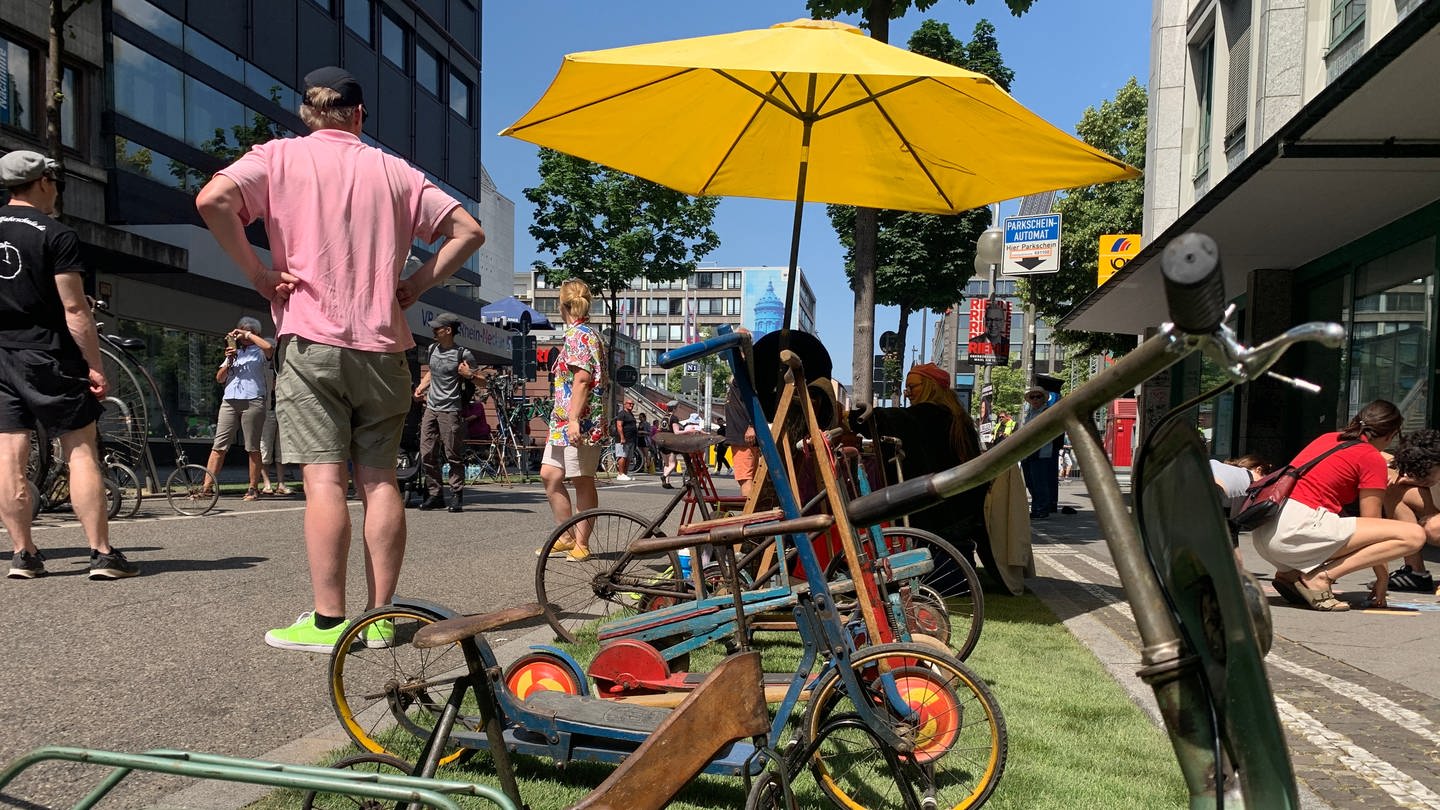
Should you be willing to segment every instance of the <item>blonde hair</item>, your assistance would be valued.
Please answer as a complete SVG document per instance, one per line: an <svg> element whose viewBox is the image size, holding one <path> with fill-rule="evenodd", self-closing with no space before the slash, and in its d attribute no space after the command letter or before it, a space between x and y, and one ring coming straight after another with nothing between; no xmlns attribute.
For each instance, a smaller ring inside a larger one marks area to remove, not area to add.
<svg viewBox="0 0 1440 810"><path fill-rule="evenodd" d="M914 386L915 391L911 398L913 402L934 404L944 408L951 416L949 436L950 442L961 461L967 461L979 455L980 450L978 433L969 414L961 405L954 393L928 375L912 372L907 375L906 384Z"/></svg>
<svg viewBox="0 0 1440 810"><path fill-rule="evenodd" d="M313 131L324 129L349 129L358 110L357 106L334 106L340 97L340 92L328 87L311 87L306 90L299 114L306 126Z"/></svg>
<svg viewBox="0 0 1440 810"><path fill-rule="evenodd" d="M586 282L577 278L572 278L562 283L559 290L559 304L560 312L574 322L580 322L588 320L593 298L592 290Z"/></svg>

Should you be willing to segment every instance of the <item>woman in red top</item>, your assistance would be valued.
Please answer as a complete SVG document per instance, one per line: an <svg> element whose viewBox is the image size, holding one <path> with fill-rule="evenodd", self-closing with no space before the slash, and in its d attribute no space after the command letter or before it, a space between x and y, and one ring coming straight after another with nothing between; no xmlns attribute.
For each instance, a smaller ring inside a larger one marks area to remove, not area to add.
<svg viewBox="0 0 1440 810"><path fill-rule="evenodd" d="M1275 589L1289 601L1323 611L1347 611L1351 605L1335 598L1331 585L1345 574L1371 567L1379 571L1371 603L1383 606L1386 592L1386 564L1419 550L1428 538L1435 543L1440 524L1421 525L1381 517L1388 475L1382 451L1397 439L1404 419L1394 404L1378 399L1364 407L1342 431L1324 434L1313 441L1290 462L1297 467L1346 441L1359 440L1357 444L1330 454L1300 479L1276 519L1252 532L1258 554L1276 566ZM1358 501L1360 517L1343 517L1340 513L1344 505Z"/></svg>

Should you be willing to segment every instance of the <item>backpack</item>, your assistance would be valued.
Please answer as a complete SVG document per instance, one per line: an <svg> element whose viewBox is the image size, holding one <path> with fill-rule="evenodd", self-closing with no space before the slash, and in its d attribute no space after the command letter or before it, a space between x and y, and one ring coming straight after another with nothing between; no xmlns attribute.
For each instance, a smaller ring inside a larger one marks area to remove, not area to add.
<svg viewBox="0 0 1440 810"><path fill-rule="evenodd" d="M476 387L473 379L457 375L457 388L462 408L469 405L474 399L476 392ZM461 348L460 361L471 363L472 371L478 369L478 359L471 350L457 344L457 348ZM434 355L438 347L438 343L432 343L427 354L427 365L433 367Z"/></svg>

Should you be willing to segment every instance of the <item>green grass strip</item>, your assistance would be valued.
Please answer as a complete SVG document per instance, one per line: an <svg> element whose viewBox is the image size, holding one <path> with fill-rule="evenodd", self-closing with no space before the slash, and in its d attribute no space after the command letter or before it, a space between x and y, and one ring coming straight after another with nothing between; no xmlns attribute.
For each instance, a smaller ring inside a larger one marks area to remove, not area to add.
<svg viewBox="0 0 1440 810"><path fill-rule="evenodd" d="M1020 597L996 596L987 599L985 622L979 645L967 664L991 686L1009 727L1009 756L1005 772L987 807L1019 810L1039 807L1182 808L1189 803L1169 741L1039 599L1029 594ZM576 762L563 767L545 760L518 756L516 760L522 795L534 810L569 807L607 776L610 767ZM692 810L721 810L744 805L742 780L701 776L670 807ZM759 645L769 671L785 671L797 663L800 649L794 638L772 633L763 636ZM440 777L498 784L483 753L464 766L441 768ZM808 772L798 776L795 785L800 807L817 808L829 805ZM397 732L383 740L403 758L414 761L421 742ZM298 806L299 795L281 791L252 806L253 810L276 810ZM719 651L704 650L691 657L696 668L712 667L722 655ZM587 662L594 652L594 643L577 645L579 660ZM490 806L476 799L461 799L468 808ZM354 752L347 750L336 752L332 759Z"/></svg>

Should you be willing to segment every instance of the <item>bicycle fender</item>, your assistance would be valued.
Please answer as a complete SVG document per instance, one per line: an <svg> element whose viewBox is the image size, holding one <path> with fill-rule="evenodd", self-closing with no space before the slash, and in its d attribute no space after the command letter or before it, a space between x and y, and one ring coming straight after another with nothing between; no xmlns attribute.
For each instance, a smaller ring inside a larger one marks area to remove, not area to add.
<svg viewBox="0 0 1440 810"><path fill-rule="evenodd" d="M409 608L427 611L435 614L442 619L458 618L461 614L441 604L422 599L396 596L391 601L392 606Z"/></svg>

